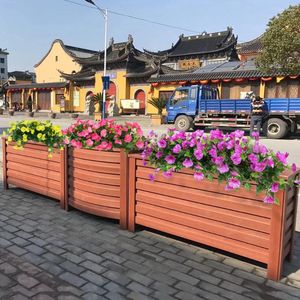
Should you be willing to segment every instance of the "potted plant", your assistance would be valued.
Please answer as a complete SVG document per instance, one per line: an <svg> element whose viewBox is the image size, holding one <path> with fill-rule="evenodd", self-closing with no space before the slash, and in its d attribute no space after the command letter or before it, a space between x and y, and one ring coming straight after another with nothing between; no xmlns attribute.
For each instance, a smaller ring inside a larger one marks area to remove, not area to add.
<svg viewBox="0 0 300 300"><path fill-rule="evenodd" d="M70 206L86 212L101 216L120 220L120 226L127 229L127 203L128 181L128 152L142 149L144 145L143 135L141 129L137 123L127 123L124 125L115 124L112 120L104 119L98 122L90 120L78 120L68 128L62 131L65 138L64 142L68 146L68 190L66 193L66 201L65 205L66 209Z"/></svg>
<svg viewBox="0 0 300 300"><path fill-rule="evenodd" d="M268 278L275 280L280 279L284 258L291 258L297 207L297 188L294 183L299 184L299 171L293 163L291 169L287 164L287 153L273 152L260 143L256 135L255 140L245 136L243 132L238 130L230 134L224 134L218 130L213 130L209 135L200 130L192 133L177 132L170 130L167 134L160 137L151 133L142 156L138 155L130 155L129 172L134 178L130 178L128 227L132 232L136 224L145 226L252 259L268 265Z"/></svg>
<svg viewBox="0 0 300 300"><path fill-rule="evenodd" d="M15 111L14 109L9 109L8 114L10 115L8 116L13 116Z"/></svg>
<svg viewBox="0 0 300 300"><path fill-rule="evenodd" d="M163 111L166 107L167 102L165 97L153 97L147 101L150 104L157 109L158 115L151 115L151 122L153 126L157 126L162 124L163 122Z"/></svg>
<svg viewBox="0 0 300 300"><path fill-rule="evenodd" d="M94 115L94 119L97 121L101 120L102 116L103 104L103 95L100 91L99 93L93 95L93 99L95 110ZM110 100L110 96L106 93L106 101L108 101Z"/></svg>
<svg viewBox="0 0 300 300"><path fill-rule="evenodd" d="M60 201L62 208L64 204L65 193L65 170L66 166L65 161L66 157L63 145L63 139L60 127L52 125L50 121L41 122L34 120L30 121L26 120L11 124L8 132L8 136L3 138L3 174L4 188L7 189L9 184L54 198Z"/></svg>

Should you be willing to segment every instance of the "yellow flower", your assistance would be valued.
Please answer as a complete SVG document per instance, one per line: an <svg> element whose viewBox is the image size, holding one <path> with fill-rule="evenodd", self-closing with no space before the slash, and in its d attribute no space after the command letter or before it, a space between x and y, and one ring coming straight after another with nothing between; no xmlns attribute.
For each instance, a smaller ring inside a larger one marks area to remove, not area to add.
<svg viewBox="0 0 300 300"><path fill-rule="evenodd" d="M41 140L43 141L47 139L46 138L45 134L42 134Z"/></svg>
<svg viewBox="0 0 300 300"><path fill-rule="evenodd" d="M16 142L18 146L21 146L22 145L22 141L21 140L17 140Z"/></svg>
<svg viewBox="0 0 300 300"><path fill-rule="evenodd" d="M34 134L35 132L35 130L33 128L31 131L31 134Z"/></svg>
<svg viewBox="0 0 300 300"><path fill-rule="evenodd" d="M45 126L43 125L39 125L36 127L37 131L44 131L45 130Z"/></svg>
<svg viewBox="0 0 300 300"><path fill-rule="evenodd" d="M12 137L10 135L7 139L8 142L12 142Z"/></svg>
<svg viewBox="0 0 300 300"><path fill-rule="evenodd" d="M43 135L42 133L38 133L37 135L38 139L41 139Z"/></svg>
<svg viewBox="0 0 300 300"><path fill-rule="evenodd" d="M27 128L25 127L21 127L21 130L23 133L27 131Z"/></svg>
<svg viewBox="0 0 300 300"><path fill-rule="evenodd" d="M27 142L28 140L28 138L26 134L23 134L23 142Z"/></svg>

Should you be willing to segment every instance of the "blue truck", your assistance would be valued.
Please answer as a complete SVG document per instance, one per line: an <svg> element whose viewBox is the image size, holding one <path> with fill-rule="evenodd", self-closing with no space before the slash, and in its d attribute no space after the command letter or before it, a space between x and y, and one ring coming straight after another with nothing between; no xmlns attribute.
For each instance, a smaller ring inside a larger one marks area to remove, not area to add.
<svg viewBox="0 0 300 300"><path fill-rule="evenodd" d="M209 86L197 85L178 87L168 100L166 108L167 112L166 119L167 123L175 124L176 130L186 131L192 128L199 127L203 128L208 127L233 128L250 129L251 113L251 99L219 99L218 90ZM297 131L297 125L300 124L300 98L266 98L265 101L263 125L263 133L269 138L278 139L286 137L289 134Z"/></svg>

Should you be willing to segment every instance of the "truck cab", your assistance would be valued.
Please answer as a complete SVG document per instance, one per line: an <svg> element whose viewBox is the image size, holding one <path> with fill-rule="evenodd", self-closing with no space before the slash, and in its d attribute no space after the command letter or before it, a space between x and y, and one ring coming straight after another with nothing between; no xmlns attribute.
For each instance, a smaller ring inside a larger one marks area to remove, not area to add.
<svg viewBox="0 0 300 300"><path fill-rule="evenodd" d="M217 99L217 89L207 86L192 85L191 86L180 87L175 90L169 99L166 107L167 111L167 115L166 119L167 123L175 123L175 127L179 130L185 131L190 129L193 125L194 117L198 114L199 108L200 99Z"/></svg>

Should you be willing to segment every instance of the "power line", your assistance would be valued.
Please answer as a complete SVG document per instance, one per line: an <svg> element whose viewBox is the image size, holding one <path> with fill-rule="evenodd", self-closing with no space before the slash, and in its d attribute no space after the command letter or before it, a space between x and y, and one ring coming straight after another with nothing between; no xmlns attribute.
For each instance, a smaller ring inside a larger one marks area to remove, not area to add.
<svg viewBox="0 0 300 300"><path fill-rule="evenodd" d="M134 15L125 14L115 11L107 9L109 13L121 16L126 17L133 19L138 20L149 23L157 25L175 29L182 30L188 32L195 33L199 33L199 31L197 31L181 27L173 25L163 23L147 19L139 17L133 16ZM86 7L92 9L98 9L95 7L80 3L70 0L62 0L66 2L67 2L80 6Z"/></svg>

